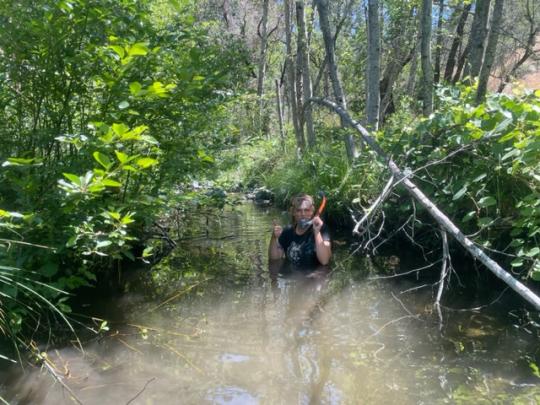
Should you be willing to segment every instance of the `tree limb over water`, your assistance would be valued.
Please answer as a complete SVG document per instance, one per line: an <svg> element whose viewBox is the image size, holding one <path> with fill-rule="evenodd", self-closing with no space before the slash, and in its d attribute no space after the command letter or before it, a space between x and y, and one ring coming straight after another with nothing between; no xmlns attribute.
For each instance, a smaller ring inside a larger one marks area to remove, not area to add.
<svg viewBox="0 0 540 405"><path fill-rule="evenodd" d="M323 105L333 110L339 115L342 120L359 132L362 138L386 163L396 181L402 182L407 191L417 200L446 232L451 235L476 259L480 261L493 273L523 298L535 307L536 310L540 310L540 298L522 283L515 279L471 240L419 189L409 178L410 174L405 174L396 164L381 148L364 127L352 119L346 111L334 102L325 99L317 98L312 98L310 101Z"/></svg>

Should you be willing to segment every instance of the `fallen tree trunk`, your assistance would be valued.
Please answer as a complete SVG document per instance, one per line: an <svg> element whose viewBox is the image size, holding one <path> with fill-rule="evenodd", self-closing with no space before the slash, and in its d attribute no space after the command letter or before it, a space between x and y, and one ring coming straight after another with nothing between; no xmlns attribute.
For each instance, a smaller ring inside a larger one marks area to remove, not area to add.
<svg viewBox="0 0 540 405"><path fill-rule="evenodd" d="M312 101L333 109L341 118L346 123L358 131L363 139L386 163L395 179L396 182L402 183L407 190L429 213L442 228L456 239L473 257L481 262L493 273L517 293L535 307L536 310L540 310L540 298L527 287L513 277L496 262L488 256L465 235L460 230L408 177L380 147L365 128L357 122L352 119L344 109L329 100L317 98L313 98Z"/></svg>

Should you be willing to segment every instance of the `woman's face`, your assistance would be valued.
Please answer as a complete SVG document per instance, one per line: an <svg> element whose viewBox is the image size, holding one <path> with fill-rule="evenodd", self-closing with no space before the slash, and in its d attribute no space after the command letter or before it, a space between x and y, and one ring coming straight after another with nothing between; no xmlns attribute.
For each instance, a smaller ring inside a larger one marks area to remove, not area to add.
<svg viewBox="0 0 540 405"><path fill-rule="evenodd" d="M314 212L314 208L312 204L308 201L306 200L302 200L301 204L295 208L293 214L296 222L298 222L303 219L306 220L310 220L312 217Z"/></svg>

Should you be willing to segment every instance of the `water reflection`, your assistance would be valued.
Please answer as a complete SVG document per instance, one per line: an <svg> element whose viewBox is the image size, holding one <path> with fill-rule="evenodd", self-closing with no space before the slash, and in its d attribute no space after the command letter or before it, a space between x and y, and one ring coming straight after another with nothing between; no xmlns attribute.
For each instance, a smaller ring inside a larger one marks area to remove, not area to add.
<svg viewBox="0 0 540 405"><path fill-rule="evenodd" d="M123 403L162 404L384 404L505 403L509 402L532 403L540 393L530 366L537 361L537 339L499 314L503 313L499 306L476 312L445 312L445 328L440 332L437 317L429 312L433 299L429 290L400 294L417 284L400 280L368 281L369 261L365 258L349 258L346 249L336 247L333 266L305 272L278 261L267 265L265 254L273 212L258 211L246 205L242 213L227 213L220 224L200 221L209 228L208 237L189 240L150 273L143 273L131 282L127 294L99 302L94 314L109 319L110 331L86 338L84 355L70 346L48 351L49 360L83 404ZM68 392L46 372L30 368L25 375L12 368L0 381L0 394L12 403L52 404L73 403Z"/></svg>

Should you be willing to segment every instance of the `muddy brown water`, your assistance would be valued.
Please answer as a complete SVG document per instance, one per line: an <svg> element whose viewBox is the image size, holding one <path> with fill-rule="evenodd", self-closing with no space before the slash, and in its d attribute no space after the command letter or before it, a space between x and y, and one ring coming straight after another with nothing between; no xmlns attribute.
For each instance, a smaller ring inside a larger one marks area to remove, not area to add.
<svg viewBox="0 0 540 405"><path fill-rule="evenodd" d="M194 218L191 231L172 254L150 271L141 271L126 283L124 293L116 297L90 300L86 313L108 320L106 328L97 335L80 330L84 353L74 345L45 349L49 364L72 394L45 369L26 367L25 371L12 367L0 373L0 397L12 404L70 404L79 401L85 404L415 404L505 403L531 404L540 402L540 373L536 367L539 355L536 321L525 317L523 311L508 308L503 300L476 311L443 311L443 324L431 307L437 286L415 289L423 282L412 279L377 278L371 259L351 254L350 243L335 244L332 266L304 273L280 264L268 266L266 252L271 220L276 217L287 219L274 208L261 209L246 203L234 212L228 210L222 216ZM412 264L400 263L401 271L413 269ZM86 323L97 331L101 320ZM463 308L464 303L454 298L450 304Z"/></svg>

